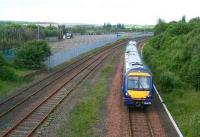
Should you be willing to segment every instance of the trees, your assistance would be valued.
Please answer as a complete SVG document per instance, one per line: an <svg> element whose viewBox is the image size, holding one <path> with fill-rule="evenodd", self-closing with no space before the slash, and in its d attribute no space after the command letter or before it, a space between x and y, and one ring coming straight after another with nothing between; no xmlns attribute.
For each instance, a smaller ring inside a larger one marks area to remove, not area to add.
<svg viewBox="0 0 200 137"><path fill-rule="evenodd" d="M172 88L174 84L177 85L181 82L185 82L185 84L189 84L193 86L198 90L200 87L200 49L200 22L198 18L195 18L188 22L183 21L186 19L182 19L181 21L177 22L163 23L161 19L156 26L155 29L157 33L147 44L144 48L144 57L148 62L149 66L151 66L155 71L156 76L159 78L159 82L163 83L162 87L166 87L163 85L171 85ZM168 72L170 73L163 73ZM172 83L168 82L171 81Z"/></svg>
<svg viewBox="0 0 200 137"><path fill-rule="evenodd" d="M32 69L36 69L40 68L44 66L44 62L51 53L50 48L46 42L41 40L39 41L31 41L24 44L18 49L15 60L14 61L15 65L19 67L27 68Z"/></svg>
<svg viewBox="0 0 200 137"><path fill-rule="evenodd" d="M26 24L26 25L14 23L0 23L0 50L6 51L6 50L14 48L18 48L22 43L33 40L41 39L45 39L45 37L49 37L54 36L62 38L60 35L63 30L62 27L60 28L55 27L50 25L51 26L43 27L38 25L32 24Z"/></svg>
<svg viewBox="0 0 200 137"><path fill-rule="evenodd" d="M47 37L58 36L59 32L58 28L55 27L50 25L51 26L49 26L44 29L45 35Z"/></svg>
<svg viewBox="0 0 200 137"><path fill-rule="evenodd" d="M157 35L163 32L167 29L168 26L166 22L165 24L165 21L159 18L158 21L157 25L154 27L154 34Z"/></svg>

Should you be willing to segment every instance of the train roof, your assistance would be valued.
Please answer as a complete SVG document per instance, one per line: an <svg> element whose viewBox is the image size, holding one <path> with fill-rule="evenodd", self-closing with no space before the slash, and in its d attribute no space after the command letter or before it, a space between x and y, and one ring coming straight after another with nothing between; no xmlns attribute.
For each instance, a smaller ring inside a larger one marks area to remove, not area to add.
<svg viewBox="0 0 200 137"><path fill-rule="evenodd" d="M134 69L144 69L144 65L139 53L137 48L136 46L136 42L134 41L130 41L128 45L126 46L125 57L125 69L126 73L131 70Z"/></svg>
<svg viewBox="0 0 200 137"><path fill-rule="evenodd" d="M128 45L136 45L138 43L135 41L129 41Z"/></svg>

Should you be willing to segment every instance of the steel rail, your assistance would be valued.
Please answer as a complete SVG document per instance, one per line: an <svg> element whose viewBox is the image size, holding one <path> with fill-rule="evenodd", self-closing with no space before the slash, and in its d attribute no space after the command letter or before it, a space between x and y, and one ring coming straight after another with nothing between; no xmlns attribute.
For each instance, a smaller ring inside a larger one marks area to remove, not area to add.
<svg viewBox="0 0 200 137"><path fill-rule="evenodd" d="M42 106L42 104L46 103L49 99L55 95L64 85L66 85L66 81L65 84L58 88L58 89L46 98L46 100L42 101L39 105L28 114L24 117L16 124L5 133L4 134L3 136L7 136L14 130L26 119L33 113L41 106ZM101 56L93 61L91 64L95 62L100 59L102 60L97 64L99 64L106 58L106 57L107 56L112 52L110 51L114 51L112 50L116 48L116 47L112 49L109 49L108 53L106 52L105 54L108 54L106 56L105 55L102 57ZM68 82L72 80L74 78L80 73L84 70L80 70L79 73L76 74L69 79ZM47 115L46 115L44 119L41 121L40 120L40 123L44 123L42 121L43 121L47 118L49 114ZM49 112L52 113L57 106L58 105L61 103L58 103L55 108L51 109L53 110ZM35 128L34 129L32 133L31 131L31 134L36 130L38 126ZM86 69L90 66L89 65L84 68L85 69ZM70 93L72 90L71 88ZM63 100L65 98L64 96ZM89 71L88 74L90 73ZM95 65L97 66L99 65L97 65Z"/></svg>
<svg viewBox="0 0 200 137"><path fill-rule="evenodd" d="M59 79L60 79L65 76L65 74L69 73L71 71L82 64L83 63L96 56L99 54L101 54L101 52L103 52L108 49L112 48L114 47L109 47L107 48L107 47L105 48L100 52L97 53L97 55L95 54L91 56L84 58L80 61L77 61L74 63L72 63L68 66L66 67L68 68L65 68L61 70L60 70L52 75L46 79L45 77L45 81L46 80L53 77L53 81L52 79L49 83L49 81L43 85L41 86L43 87L37 87L40 88L36 90L25 98L26 99L20 100L20 102L15 103L14 106L12 106L5 111L0 114L0 118L11 112L13 111L11 110L13 110L25 102L35 95L48 86L51 85L51 84ZM55 75L59 74L57 73L61 73L59 75L55 77ZM124 42L120 43L118 44L124 44ZM76 65L76 63L80 63L78 64ZM73 66L71 65L74 65L75 64L75 66ZM30 89L29 87L27 90ZM72 68L70 68L71 66L72 66ZM20 94L22 94L21 92ZM15 97L17 97L16 95Z"/></svg>
<svg viewBox="0 0 200 137"><path fill-rule="evenodd" d="M107 47L103 47L103 48L99 50L94 53L92 53L83 57L78 57L74 59L76 60L72 62L65 67L59 70L48 75L44 78L40 80L35 82L29 86L27 87L26 87L16 94L12 96L7 98L4 100L0 102L0 106L8 102L12 99L22 94L29 89L48 79L52 77L54 77L55 74L62 72L62 71L76 63L81 61L82 60L83 60L88 57L92 57L96 55L94 54L97 53L97 54L105 50L111 46L109 46ZM118 41L114 43L111 43L111 45L119 43Z"/></svg>

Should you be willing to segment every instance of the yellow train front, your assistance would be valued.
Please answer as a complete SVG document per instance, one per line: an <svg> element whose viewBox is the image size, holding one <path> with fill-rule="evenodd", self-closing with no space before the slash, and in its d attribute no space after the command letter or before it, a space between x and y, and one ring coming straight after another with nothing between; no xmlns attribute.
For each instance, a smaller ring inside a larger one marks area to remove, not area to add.
<svg viewBox="0 0 200 137"><path fill-rule="evenodd" d="M135 106L137 107L151 105L153 100L154 91L153 84L153 78L151 73L148 68L144 65L141 58L136 46L136 42L130 41L126 48L125 57L124 69L123 86L123 99L125 104L131 106Z"/></svg>

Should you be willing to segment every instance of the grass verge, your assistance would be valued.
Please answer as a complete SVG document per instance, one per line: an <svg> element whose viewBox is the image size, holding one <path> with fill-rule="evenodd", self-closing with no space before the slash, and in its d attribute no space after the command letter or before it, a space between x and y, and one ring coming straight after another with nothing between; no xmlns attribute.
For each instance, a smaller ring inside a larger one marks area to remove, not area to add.
<svg viewBox="0 0 200 137"><path fill-rule="evenodd" d="M105 67L100 71L100 75L96 83L94 84L89 83L88 81L84 82L84 86L88 87L87 88L83 98L82 98L80 103L76 106L74 107L70 113L70 118L69 122L70 124L69 126L68 121L60 130L60 136L63 137L67 136L70 137L91 137L95 136L93 129L97 123L99 123L102 117L101 115L100 117L100 112L102 107L105 102L107 86L106 82L107 83L109 77L114 69L115 64L117 59L113 58L111 63Z"/></svg>
<svg viewBox="0 0 200 137"><path fill-rule="evenodd" d="M164 100L173 116L180 127L184 135L188 137L199 137L200 135L200 104L199 102L200 92L194 91L196 90L181 89L181 90L168 93L163 93Z"/></svg>
<svg viewBox="0 0 200 137"><path fill-rule="evenodd" d="M24 76L28 74L33 72L33 70L22 69L18 69L12 68L13 73L16 75L16 79L14 80L0 80L0 98L2 98L9 95L10 94L14 91L21 86L27 84L29 82L31 82L31 79L24 79Z"/></svg>
<svg viewBox="0 0 200 137"><path fill-rule="evenodd" d="M28 82L24 80L10 81L4 81L0 80L0 97L4 97L10 94L14 90L18 87L27 83Z"/></svg>

